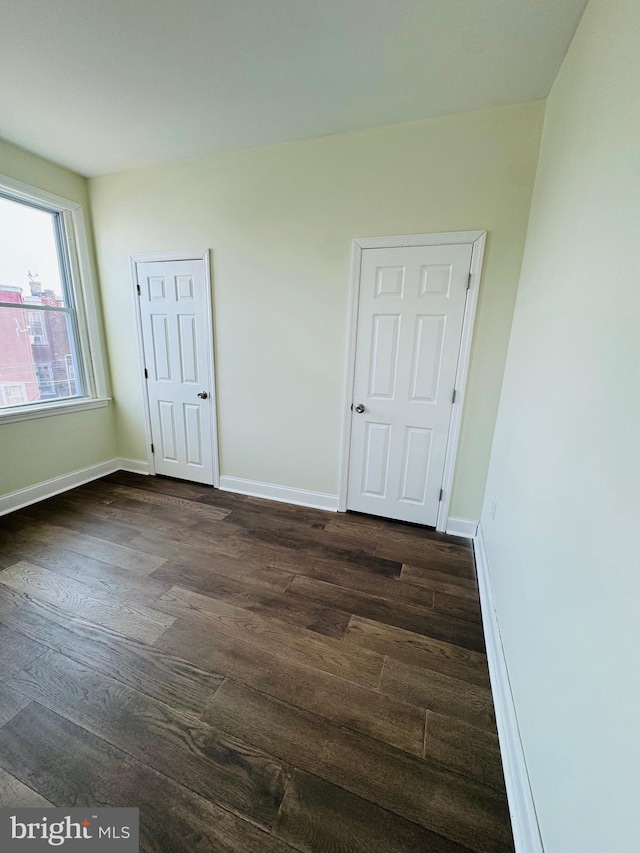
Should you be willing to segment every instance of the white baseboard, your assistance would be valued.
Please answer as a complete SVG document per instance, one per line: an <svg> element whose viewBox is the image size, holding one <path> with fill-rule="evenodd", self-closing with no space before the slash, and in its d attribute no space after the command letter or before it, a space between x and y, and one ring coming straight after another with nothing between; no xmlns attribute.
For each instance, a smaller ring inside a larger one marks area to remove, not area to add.
<svg viewBox="0 0 640 853"><path fill-rule="evenodd" d="M454 535L471 539L475 538L478 527L478 521L469 519L453 517L450 516L447 521L446 529L446 533L450 535Z"/></svg>
<svg viewBox="0 0 640 853"><path fill-rule="evenodd" d="M149 465L148 461L121 458L114 459L92 465L46 481L0 496L0 516L17 510L77 487L115 472L121 470L142 474L149 474Z"/></svg>
<svg viewBox="0 0 640 853"><path fill-rule="evenodd" d="M150 475L150 469L149 462L145 460L122 458L116 460L119 464L119 469L124 471L146 475Z"/></svg>
<svg viewBox="0 0 640 853"><path fill-rule="evenodd" d="M99 478L115 472L121 468L121 459L113 459L83 468L7 494L0 497L0 516L46 499Z"/></svg>
<svg viewBox="0 0 640 853"><path fill-rule="evenodd" d="M511 817L516 853L544 853L543 846L527 769L500 631L493 594L482 528L479 523L474 544L484 631L490 676L509 807Z"/></svg>
<svg viewBox="0 0 640 853"><path fill-rule="evenodd" d="M226 491L287 503L331 511L338 511L338 496L336 495L282 486L227 476L220 476L220 489Z"/></svg>

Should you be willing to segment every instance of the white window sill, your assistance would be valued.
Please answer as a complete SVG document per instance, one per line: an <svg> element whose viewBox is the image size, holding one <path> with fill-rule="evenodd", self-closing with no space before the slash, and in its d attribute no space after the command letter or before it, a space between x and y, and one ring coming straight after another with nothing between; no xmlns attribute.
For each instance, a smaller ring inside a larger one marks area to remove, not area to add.
<svg viewBox="0 0 640 853"><path fill-rule="evenodd" d="M33 419L70 413L106 407L112 398L106 397L104 398L82 398L66 402L48 403L40 405L22 406L0 411L0 424L29 420Z"/></svg>

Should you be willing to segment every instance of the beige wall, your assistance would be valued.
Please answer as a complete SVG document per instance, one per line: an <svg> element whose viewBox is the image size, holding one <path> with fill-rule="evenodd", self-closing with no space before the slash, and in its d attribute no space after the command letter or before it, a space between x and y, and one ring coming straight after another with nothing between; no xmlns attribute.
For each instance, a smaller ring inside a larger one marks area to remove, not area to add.
<svg viewBox="0 0 640 853"><path fill-rule="evenodd" d="M640 480L640 279L638 253L640 226L640 4L635 0L592 0L548 101L539 168L482 521L505 652L546 853L637 853L640 843L637 815L640 780L639 556ZM494 498L498 500L494 523L490 518Z"/></svg>
<svg viewBox="0 0 640 853"><path fill-rule="evenodd" d="M0 425L0 496L114 457L116 453L115 433L112 406L78 413L53 416L27 421ZM83 177L0 140L0 174L7 176L82 204L86 213L88 208L87 182ZM89 240L92 245L91 233L89 229Z"/></svg>
<svg viewBox="0 0 640 853"><path fill-rule="evenodd" d="M128 257L130 253L208 247L213 253L222 474L334 494L338 489L351 239L358 237L487 228L489 235L452 513L470 519L479 515L538 152L543 105L537 103L233 153L95 178L90 184L118 418L120 456L146 458Z"/></svg>

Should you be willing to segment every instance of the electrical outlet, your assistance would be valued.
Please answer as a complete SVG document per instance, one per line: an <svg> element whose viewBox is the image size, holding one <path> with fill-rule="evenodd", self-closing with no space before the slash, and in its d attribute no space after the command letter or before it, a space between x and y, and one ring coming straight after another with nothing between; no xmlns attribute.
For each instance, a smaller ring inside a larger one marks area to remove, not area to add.
<svg viewBox="0 0 640 853"><path fill-rule="evenodd" d="M495 521L495 519L497 508L497 499L494 499L492 503L490 515L492 521Z"/></svg>

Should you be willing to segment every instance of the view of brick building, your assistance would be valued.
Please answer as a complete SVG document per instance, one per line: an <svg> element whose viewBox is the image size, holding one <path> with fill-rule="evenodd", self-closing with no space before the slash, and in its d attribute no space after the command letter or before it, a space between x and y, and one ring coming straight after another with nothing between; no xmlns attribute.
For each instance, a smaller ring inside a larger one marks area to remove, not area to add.
<svg viewBox="0 0 640 853"><path fill-rule="evenodd" d="M0 406L10 406L77 395L77 389L66 314L29 308L39 304L59 308L64 302L53 291L44 289L39 281L30 276L26 295L21 287L0 284L0 301L6 305L0 308ZM6 303L15 303L16 308L7 307Z"/></svg>

